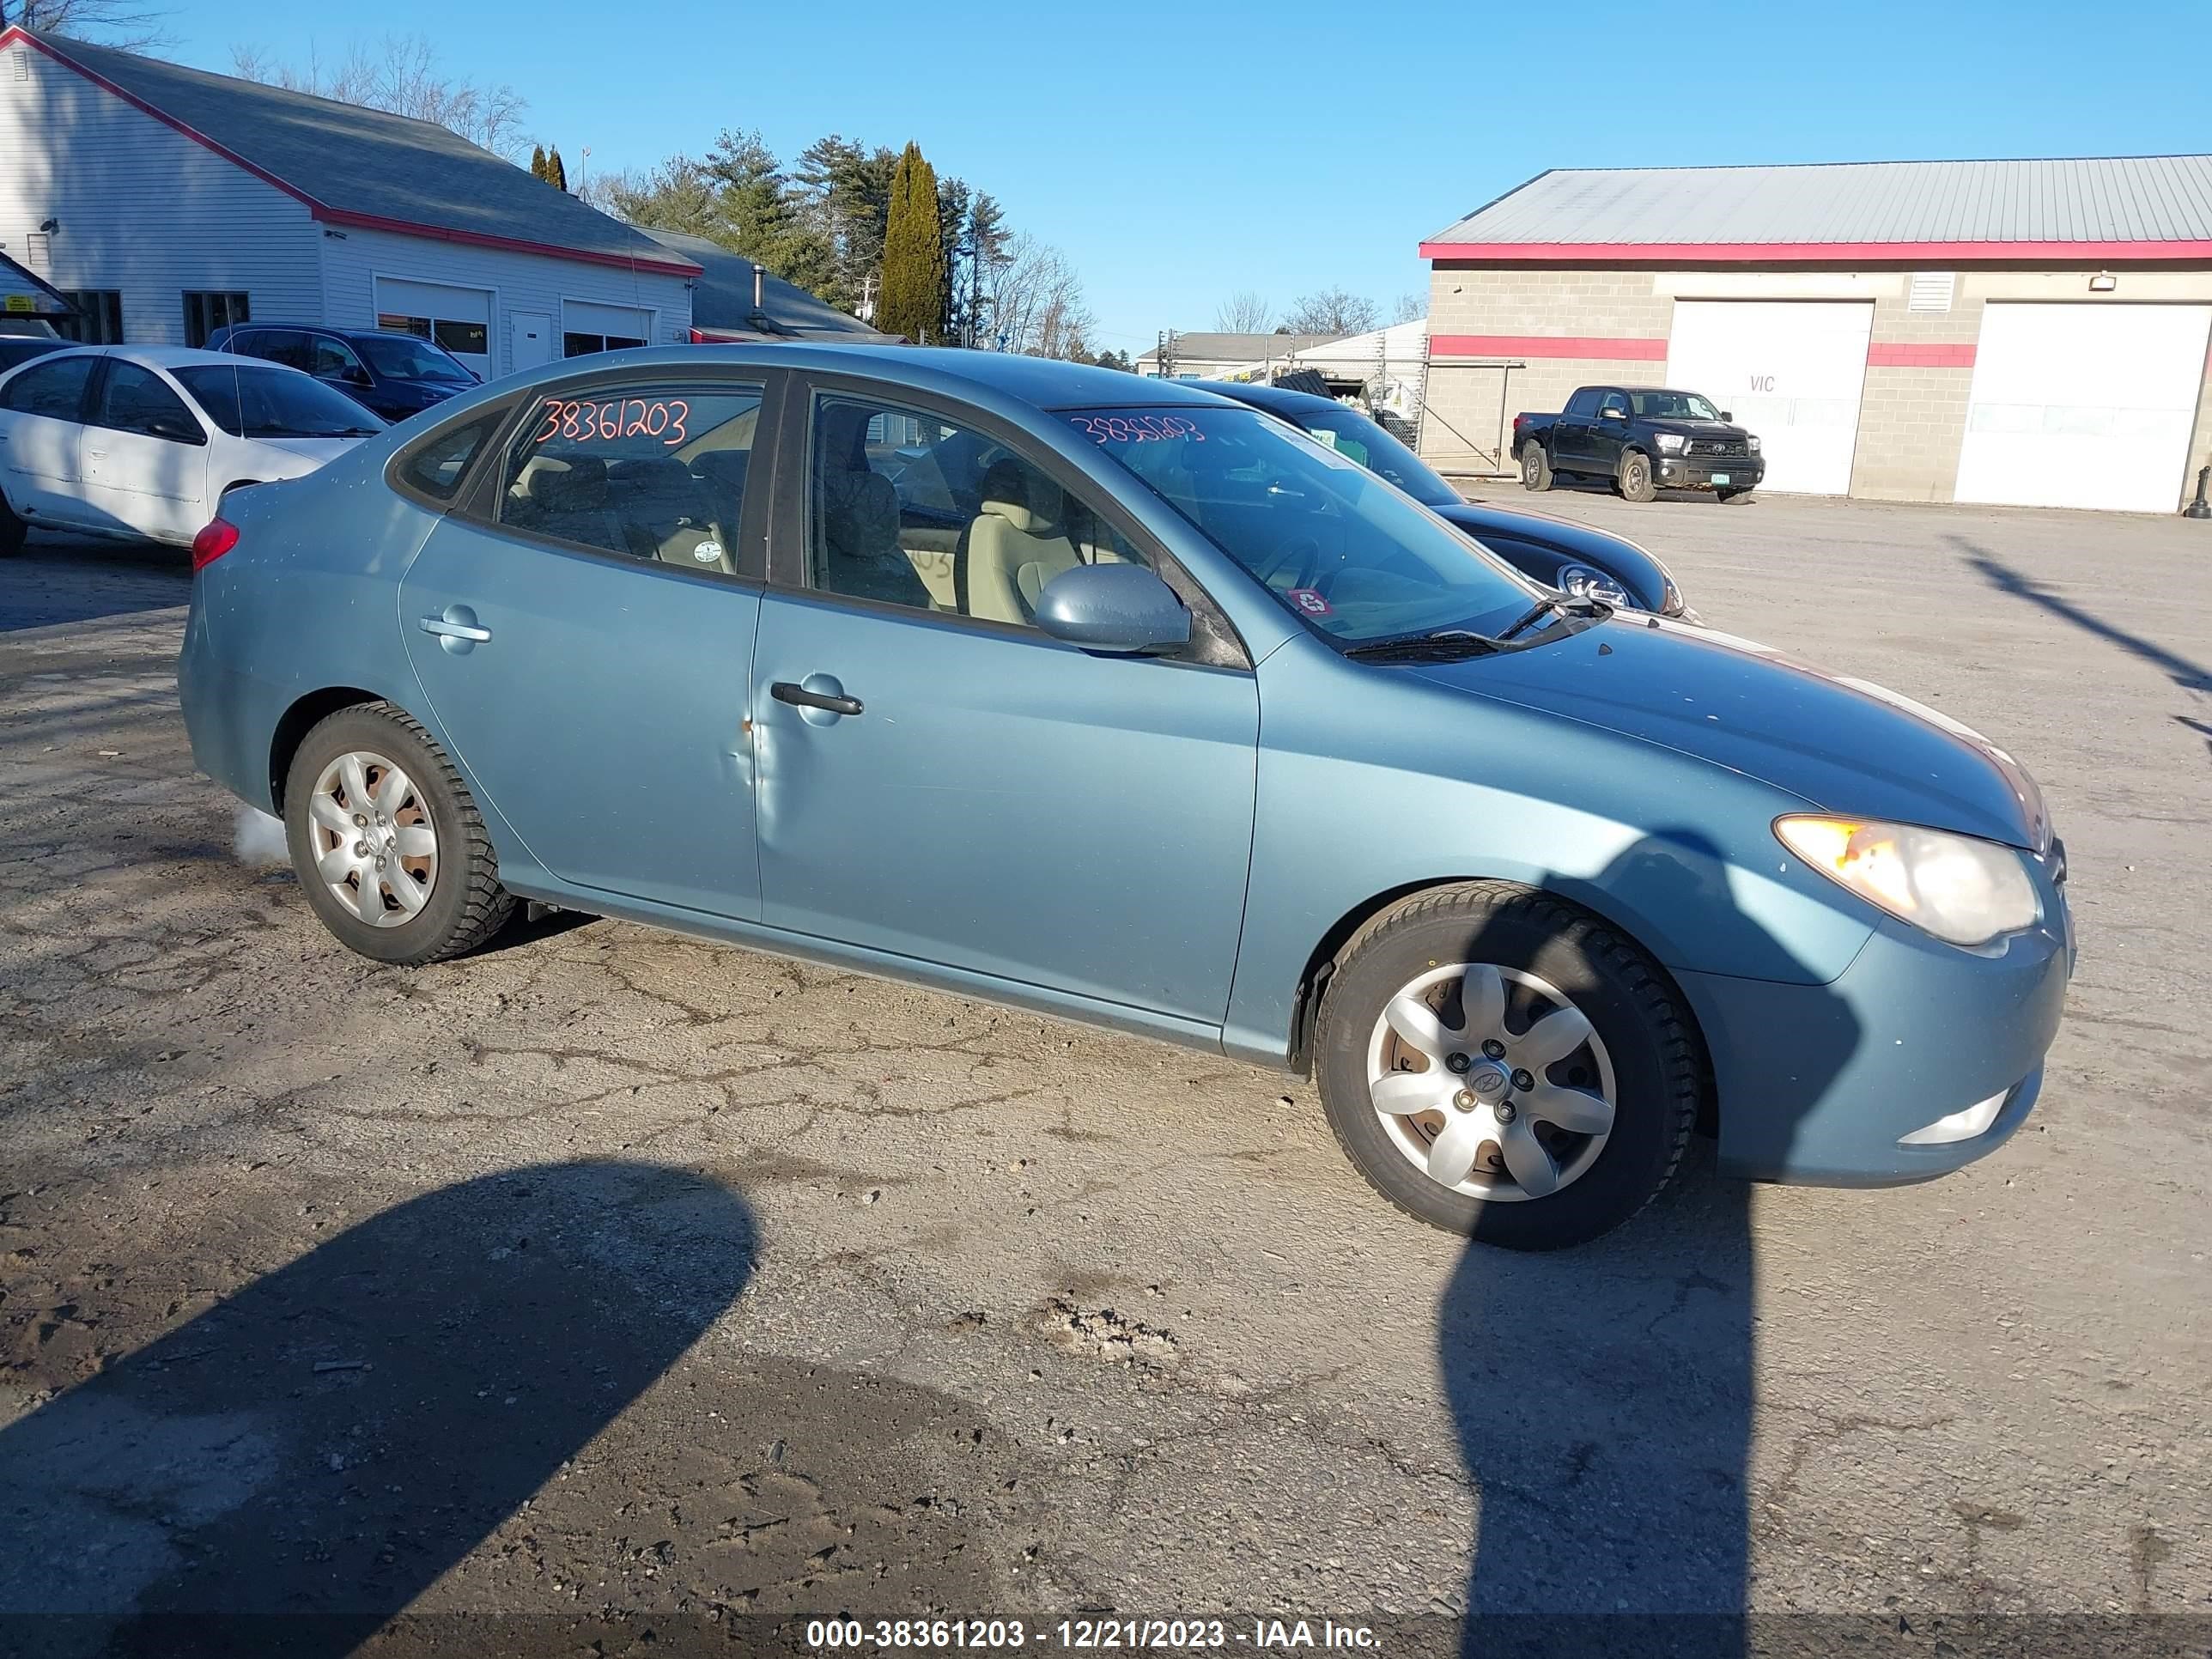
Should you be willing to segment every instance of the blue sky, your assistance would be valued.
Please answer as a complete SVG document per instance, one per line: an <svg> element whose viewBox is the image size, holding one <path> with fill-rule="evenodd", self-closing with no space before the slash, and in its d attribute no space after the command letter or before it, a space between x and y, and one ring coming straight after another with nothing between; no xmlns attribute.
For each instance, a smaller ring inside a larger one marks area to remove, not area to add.
<svg viewBox="0 0 2212 1659"><path fill-rule="evenodd" d="M997 194L1014 224L1060 246L1081 270L1104 343L1137 351L1163 326L1207 330L1223 298L1249 287L1282 307L1298 294L1337 283L1377 301L1425 287L1416 244L1468 210L1549 167L2191 152L2209 147L2205 15L2201 1L2063 6L2044 0L1868 0L1859 6L1386 5L1287 0L1261 5L1194 3L775 5L668 0L629 9L562 0L383 0L364 29L356 8L233 0L171 15L172 57L227 70L233 42L255 42L281 58L335 58L357 35L422 32L456 75L510 84L528 100L532 130L560 145L570 170L647 165L673 150L702 151L724 126L757 127L787 158L826 131L894 146L915 139L937 167Z"/></svg>

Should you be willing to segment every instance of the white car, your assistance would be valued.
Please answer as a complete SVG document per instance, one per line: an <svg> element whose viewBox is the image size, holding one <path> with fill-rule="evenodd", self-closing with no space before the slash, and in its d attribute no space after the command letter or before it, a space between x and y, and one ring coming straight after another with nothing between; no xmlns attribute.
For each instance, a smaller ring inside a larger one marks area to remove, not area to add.
<svg viewBox="0 0 2212 1659"><path fill-rule="evenodd" d="M295 369L229 355L175 348L111 346L67 350L39 356L0 376L0 556L18 550L30 526L189 545L230 488L305 476L386 423L343 393Z"/></svg>

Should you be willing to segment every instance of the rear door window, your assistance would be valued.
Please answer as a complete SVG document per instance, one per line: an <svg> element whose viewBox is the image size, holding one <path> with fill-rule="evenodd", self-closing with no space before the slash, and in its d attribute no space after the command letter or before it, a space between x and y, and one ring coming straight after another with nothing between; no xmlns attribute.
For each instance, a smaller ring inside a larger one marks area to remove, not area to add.
<svg viewBox="0 0 2212 1659"><path fill-rule="evenodd" d="M82 419L84 393L96 358L89 355L76 355L27 368L14 377L5 387L4 407L17 412L73 422Z"/></svg>
<svg viewBox="0 0 2212 1659"><path fill-rule="evenodd" d="M571 397L547 394L529 405L506 458L496 495L496 520L509 529L583 548L708 574L737 574L736 550L765 391L758 384L659 382L593 388Z"/></svg>

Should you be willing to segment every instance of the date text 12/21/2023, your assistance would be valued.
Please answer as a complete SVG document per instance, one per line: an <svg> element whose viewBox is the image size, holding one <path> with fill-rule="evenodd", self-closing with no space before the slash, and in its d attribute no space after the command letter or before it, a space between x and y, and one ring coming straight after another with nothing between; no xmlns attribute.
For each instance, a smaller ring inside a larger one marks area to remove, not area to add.
<svg viewBox="0 0 2212 1659"><path fill-rule="evenodd" d="M1019 1619L815 1620L805 1625L806 1646L823 1650L1005 1650L1035 1645L1069 1650L1326 1649L1373 1651L1379 1644L1370 1626L1300 1619L1150 1619L1089 1616L1032 1627Z"/></svg>

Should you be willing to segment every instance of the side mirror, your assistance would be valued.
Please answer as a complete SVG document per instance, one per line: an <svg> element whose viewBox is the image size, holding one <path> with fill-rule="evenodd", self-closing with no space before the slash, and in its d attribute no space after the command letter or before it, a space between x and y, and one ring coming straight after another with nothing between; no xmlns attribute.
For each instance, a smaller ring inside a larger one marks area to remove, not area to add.
<svg viewBox="0 0 2212 1659"><path fill-rule="evenodd" d="M204 434L197 424L187 418L173 415L161 415L151 417L145 428L149 434L162 440L195 445L205 443Z"/></svg>
<svg viewBox="0 0 2212 1659"><path fill-rule="evenodd" d="M1604 421L1618 422L1625 422L1627 418L1626 410L1617 406L1607 406L1600 411L1600 418Z"/></svg>
<svg viewBox="0 0 2212 1659"><path fill-rule="evenodd" d="M1734 418L1731 411L1724 410L1720 412L1720 419L1724 422L1732 422Z"/></svg>
<svg viewBox="0 0 2212 1659"><path fill-rule="evenodd" d="M1141 565L1126 563L1076 565L1049 580L1038 596L1035 617L1036 626L1051 636L1086 649L1133 654L1170 649L1188 644L1191 636L1191 615L1164 580Z"/></svg>

